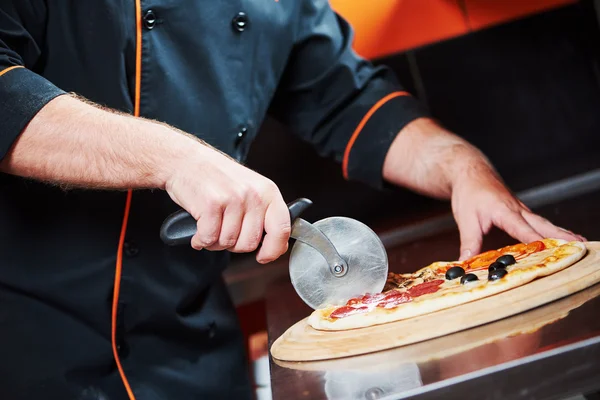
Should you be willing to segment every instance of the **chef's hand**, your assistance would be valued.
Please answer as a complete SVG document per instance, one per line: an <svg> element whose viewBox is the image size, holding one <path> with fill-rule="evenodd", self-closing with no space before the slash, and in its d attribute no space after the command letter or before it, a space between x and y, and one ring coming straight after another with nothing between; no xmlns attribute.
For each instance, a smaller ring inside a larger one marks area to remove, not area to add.
<svg viewBox="0 0 600 400"><path fill-rule="evenodd" d="M464 260L480 252L483 236L489 232L492 226L496 226L521 242L527 243L545 238L555 238L570 241L577 240L581 241L585 238L556 226L546 219L534 213L511 193L501 181L496 172L485 161L473 160L473 164L455 179L453 183L451 196L452 210L460 232L460 260Z"/></svg>
<svg viewBox="0 0 600 400"><path fill-rule="evenodd" d="M190 241L193 249L226 250L233 252L252 252L263 242L256 256L258 263L266 263L274 260L286 252L291 231L289 211L277 186L270 180L236 162L228 156L210 147L202 145L182 157L166 182L165 189L174 201L191 214L197 221L197 232ZM263 230L266 234L263 240Z"/></svg>
<svg viewBox="0 0 600 400"><path fill-rule="evenodd" d="M533 213L508 190L486 157L476 148L461 138L449 132L430 119L422 118L411 122L401 131L392 144L384 162L383 174L385 179L394 184L405 187L422 194L441 199L450 199L454 216L460 232L460 260L480 252L483 236L495 225L519 241L529 242L548 237L569 240L586 240L580 236L556 226L545 219Z"/></svg>

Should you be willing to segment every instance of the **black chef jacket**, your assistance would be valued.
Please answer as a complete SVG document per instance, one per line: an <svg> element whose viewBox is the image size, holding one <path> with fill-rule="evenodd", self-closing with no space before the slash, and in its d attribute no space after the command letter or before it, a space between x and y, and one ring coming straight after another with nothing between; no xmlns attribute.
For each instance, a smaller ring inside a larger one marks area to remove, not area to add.
<svg viewBox="0 0 600 400"><path fill-rule="evenodd" d="M243 162L262 121L268 114L283 123L295 134L314 145L319 154L339 160L345 178L382 188L381 171L385 154L396 134L410 121L426 114L396 81L388 68L374 67L351 51L352 31L348 24L331 10L326 0L74 0L1 0L0 11L0 157L4 157L25 126L48 101L72 91L104 106L165 122L196 135ZM198 252L188 247L174 248L163 245L159 238L160 223L177 207L163 191L133 191L129 214L125 214L126 191L62 190L56 186L2 174L0 184L0 398L8 400L33 399L122 400L250 398L251 392L244 356L243 339L221 274L227 263L227 252ZM125 236L123 256L116 254L122 232ZM114 267L122 262L119 274Z"/></svg>

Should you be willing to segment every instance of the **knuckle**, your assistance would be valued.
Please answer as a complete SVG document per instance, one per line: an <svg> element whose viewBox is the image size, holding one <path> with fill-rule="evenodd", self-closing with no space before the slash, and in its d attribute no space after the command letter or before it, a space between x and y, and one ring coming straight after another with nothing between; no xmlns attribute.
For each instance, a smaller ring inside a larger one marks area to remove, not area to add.
<svg viewBox="0 0 600 400"><path fill-rule="evenodd" d="M246 202L249 204L260 204L262 201L263 197L261 194L260 189L259 189L255 187L249 187L246 191L245 196Z"/></svg>
<svg viewBox="0 0 600 400"><path fill-rule="evenodd" d="M231 190L226 192L213 193L208 199L207 202L207 207L209 212L216 213L223 211L228 203L231 201Z"/></svg>
<svg viewBox="0 0 600 400"><path fill-rule="evenodd" d="M219 238L217 234L213 232L199 232L197 235L196 243L201 246L203 247L207 247L212 245L216 243L217 242Z"/></svg>
<svg viewBox="0 0 600 400"><path fill-rule="evenodd" d="M206 246L214 244L218 241L218 237L216 234L212 233L209 233L202 236L201 240L205 245Z"/></svg>
<svg viewBox="0 0 600 400"><path fill-rule="evenodd" d="M232 236L228 236L220 240L220 245L226 248L234 247L236 245L237 239L237 238Z"/></svg>
<svg viewBox="0 0 600 400"><path fill-rule="evenodd" d="M270 194L274 193L278 191L278 188L274 181L271 180L267 178L264 178L261 185L262 191L266 193Z"/></svg>
<svg viewBox="0 0 600 400"><path fill-rule="evenodd" d="M255 232L250 235L249 236L247 241L249 246L253 247L251 248L256 248L259 244L262 237L261 233L257 232Z"/></svg>
<svg viewBox="0 0 600 400"><path fill-rule="evenodd" d="M218 197L212 197L206 201L206 208L208 212L208 214L215 214L222 210L225 202L220 198Z"/></svg>
<svg viewBox="0 0 600 400"><path fill-rule="evenodd" d="M228 201L229 205L233 205L238 206L244 203L245 201L246 196L245 192L247 190L244 188L240 188L240 189L232 191L228 196Z"/></svg>
<svg viewBox="0 0 600 400"><path fill-rule="evenodd" d="M254 233L253 233L247 237L242 241L238 242L236 246L238 248L242 251L248 252L253 251L257 248L260 242L261 236L261 235Z"/></svg>

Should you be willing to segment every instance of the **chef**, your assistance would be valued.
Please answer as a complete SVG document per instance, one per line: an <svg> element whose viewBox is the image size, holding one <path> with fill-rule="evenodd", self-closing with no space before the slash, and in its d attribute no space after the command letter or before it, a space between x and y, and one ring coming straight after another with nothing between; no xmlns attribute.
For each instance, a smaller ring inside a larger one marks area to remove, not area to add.
<svg viewBox="0 0 600 400"><path fill-rule="evenodd" d="M302 139L313 144L320 155L338 160L344 178L377 188L395 184L435 198L449 199L461 234L461 259L479 251L483 235L494 225L525 243L548 236L577 241L581 238L537 216L512 195L481 152L434 121L394 77L390 69L373 66L352 52L352 28L331 10L326 0L165 1L113 0L80 1L6 0L0 6L0 236L0 355L0 397L4 399L150 400L165 399L251 399L251 388L246 369L243 340L222 275L230 252L255 252L258 263L274 261L286 251L291 227L285 202L275 183L242 165L266 115L276 118ZM190 246L170 247L161 243L158 232L165 217L182 206L199 222Z"/></svg>

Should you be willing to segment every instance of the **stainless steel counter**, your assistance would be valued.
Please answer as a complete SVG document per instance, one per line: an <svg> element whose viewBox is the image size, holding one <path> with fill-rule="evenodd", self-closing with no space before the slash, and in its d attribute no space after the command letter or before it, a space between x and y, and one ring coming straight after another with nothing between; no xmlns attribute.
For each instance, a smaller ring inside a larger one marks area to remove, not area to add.
<svg viewBox="0 0 600 400"><path fill-rule="evenodd" d="M569 395L600 390L600 284L578 293L513 317L421 343L357 357L313 363L277 363L270 359L273 400L286 399L423 399L444 398L501 399L559 399ZM600 240L600 191L593 185L568 197L566 192L550 191L542 196L556 196L554 201L538 201L535 211L558 224L582 234L590 240ZM436 260L457 257L459 235L453 227L409 242L389 242L390 271L403 272ZM313 311L299 299L288 279L282 278L267 289L267 313L269 332L269 345L289 327ZM495 229L485 238L484 249L496 248L515 241Z"/></svg>

